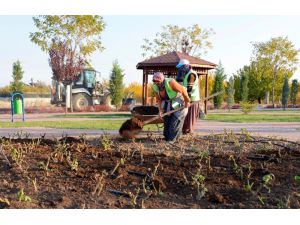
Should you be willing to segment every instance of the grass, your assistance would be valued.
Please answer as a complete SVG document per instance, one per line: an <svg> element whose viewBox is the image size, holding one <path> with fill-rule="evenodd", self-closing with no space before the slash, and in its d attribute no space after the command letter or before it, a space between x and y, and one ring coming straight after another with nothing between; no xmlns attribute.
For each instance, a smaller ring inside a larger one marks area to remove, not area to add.
<svg viewBox="0 0 300 225"><path fill-rule="evenodd" d="M242 113L228 114L223 114L219 113L215 114L210 114L209 113L205 120L211 120L225 122L247 123L271 122L300 122L300 112L296 113L298 114L287 115L279 113L272 112L268 113L258 113L254 112L256 113L251 113L247 115L241 114Z"/></svg>
<svg viewBox="0 0 300 225"><path fill-rule="evenodd" d="M66 115L61 115L51 116L50 118L82 118L92 118L99 119L104 118L102 119L111 118L130 118L131 116L131 114L129 113L122 113L118 114L111 113L109 114L74 114Z"/></svg>
<svg viewBox="0 0 300 225"><path fill-rule="evenodd" d="M61 120L63 121L36 121L14 122L15 123L7 122L0 122L0 128L10 128L31 127L36 127L53 128L74 129L82 129L103 130L118 130L124 121L125 120L97 120L75 121L65 121ZM156 125L146 125L143 130L148 130L148 128L151 130L157 130Z"/></svg>

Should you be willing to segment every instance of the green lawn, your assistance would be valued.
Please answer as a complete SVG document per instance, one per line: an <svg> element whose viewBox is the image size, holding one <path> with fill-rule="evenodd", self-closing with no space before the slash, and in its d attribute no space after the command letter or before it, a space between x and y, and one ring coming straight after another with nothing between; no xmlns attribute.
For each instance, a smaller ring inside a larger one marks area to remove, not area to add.
<svg viewBox="0 0 300 225"><path fill-rule="evenodd" d="M109 118L130 118L131 116L131 114L129 113L121 113L119 114L115 113L112 113L108 114L71 114L64 116L66 115L61 115L51 116L50 118L82 118L100 118L98 119L104 118L102 119Z"/></svg>
<svg viewBox="0 0 300 225"><path fill-rule="evenodd" d="M228 114L223 114L219 113L215 114L209 114L206 118L206 120L210 120L226 122L246 123L265 122L300 122L300 112L287 115L280 112L261 113L258 113L254 112L256 113L251 113L247 115L241 114L242 113Z"/></svg>
<svg viewBox="0 0 300 225"><path fill-rule="evenodd" d="M55 128L76 129L85 129L106 130L118 130L124 121L125 120L87 120L85 121L37 121L13 122L15 123L7 122L0 122L0 128L10 128L29 127L42 127ZM153 130L157 129L155 125L147 125L143 128L147 131L149 127L152 131Z"/></svg>

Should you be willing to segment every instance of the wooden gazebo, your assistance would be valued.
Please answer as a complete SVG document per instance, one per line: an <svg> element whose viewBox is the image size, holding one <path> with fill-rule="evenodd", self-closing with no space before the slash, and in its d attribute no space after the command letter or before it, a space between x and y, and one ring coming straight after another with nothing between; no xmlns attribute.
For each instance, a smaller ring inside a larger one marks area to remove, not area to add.
<svg viewBox="0 0 300 225"><path fill-rule="evenodd" d="M176 77L177 73L176 65L177 65L180 59L188 59L193 69L193 70L197 72L198 76L205 76L205 97L209 96L208 95L208 70L214 69L216 66L216 64L207 61L196 57L191 56L185 53L177 52L174 51L166 54L143 61L138 63L136 67L138 69L143 69L143 81L142 100L143 105L147 105L148 95L148 75L152 75L156 72L162 72L165 76L170 77ZM207 101L205 101L205 114L207 114ZM200 78L199 81L200 83Z"/></svg>

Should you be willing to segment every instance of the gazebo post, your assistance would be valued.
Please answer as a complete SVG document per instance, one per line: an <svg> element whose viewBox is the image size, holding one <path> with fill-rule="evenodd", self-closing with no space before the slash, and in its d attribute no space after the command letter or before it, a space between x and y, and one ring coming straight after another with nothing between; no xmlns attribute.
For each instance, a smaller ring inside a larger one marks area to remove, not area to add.
<svg viewBox="0 0 300 225"><path fill-rule="evenodd" d="M143 73L143 80L142 95L142 104L145 105L145 76L146 72L144 68Z"/></svg>
<svg viewBox="0 0 300 225"><path fill-rule="evenodd" d="M205 98L209 97L208 96L208 71L206 71L205 78ZM205 106L204 111L205 115L207 115L207 100L205 100L204 103L204 108Z"/></svg>
<svg viewBox="0 0 300 225"><path fill-rule="evenodd" d="M148 105L148 74L146 71L145 80L145 105Z"/></svg>

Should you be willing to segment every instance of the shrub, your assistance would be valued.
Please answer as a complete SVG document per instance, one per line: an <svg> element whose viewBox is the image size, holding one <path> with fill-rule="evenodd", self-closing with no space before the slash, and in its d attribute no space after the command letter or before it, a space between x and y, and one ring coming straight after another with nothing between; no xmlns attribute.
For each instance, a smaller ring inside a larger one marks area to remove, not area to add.
<svg viewBox="0 0 300 225"><path fill-rule="evenodd" d="M253 111L255 107L255 104L250 102L244 101L246 102L241 102L241 111L245 114L247 114Z"/></svg>

